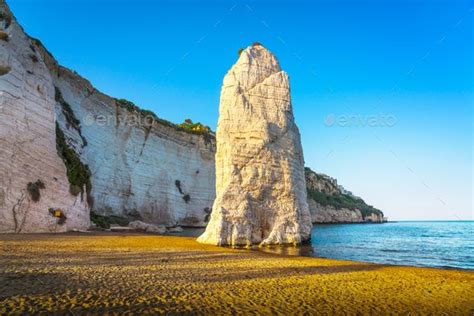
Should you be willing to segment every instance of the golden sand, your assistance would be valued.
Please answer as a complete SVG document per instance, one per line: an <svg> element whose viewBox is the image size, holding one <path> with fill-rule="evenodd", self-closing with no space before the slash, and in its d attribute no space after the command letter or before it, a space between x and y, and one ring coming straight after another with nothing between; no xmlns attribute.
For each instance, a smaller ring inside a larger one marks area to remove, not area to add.
<svg viewBox="0 0 474 316"><path fill-rule="evenodd" d="M270 254L257 251L228 249L198 244L193 238L129 234L64 234L60 235L30 235L0 236L0 314L50 312L75 314L131 311L137 313L230 313L299 314L306 312L328 314L354 313L367 314L405 313L420 314L432 313L439 314L468 315L474 313L474 273L465 271L379 265L355 262Z"/></svg>

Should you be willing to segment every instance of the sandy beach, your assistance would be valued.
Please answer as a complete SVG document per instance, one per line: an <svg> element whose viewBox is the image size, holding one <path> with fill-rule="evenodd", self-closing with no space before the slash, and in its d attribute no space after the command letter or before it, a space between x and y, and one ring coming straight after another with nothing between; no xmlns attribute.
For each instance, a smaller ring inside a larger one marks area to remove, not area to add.
<svg viewBox="0 0 474 316"><path fill-rule="evenodd" d="M257 312L265 314L340 313L378 314L393 313L471 315L474 311L474 274L470 271L379 265L355 262L271 254L258 251L230 249L198 244L193 238L187 237L102 233L78 234L4 235L0 237L0 313L67 313L71 314L133 311L137 313L221 313L225 314Z"/></svg>

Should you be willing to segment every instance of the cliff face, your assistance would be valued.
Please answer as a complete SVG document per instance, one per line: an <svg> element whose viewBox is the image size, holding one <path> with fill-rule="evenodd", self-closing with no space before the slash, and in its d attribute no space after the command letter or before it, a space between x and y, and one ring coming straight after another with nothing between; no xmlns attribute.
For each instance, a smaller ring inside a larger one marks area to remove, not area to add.
<svg viewBox="0 0 474 316"><path fill-rule="evenodd" d="M55 123L54 90L54 81L40 54L15 20L4 1L0 1L0 150L0 232L59 232L74 229L86 229L89 225L89 209L86 192L74 195L69 192L69 183L66 173L66 167L57 150Z"/></svg>
<svg viewBox="0 0 474 316"><path fill-rule="evenodd" d="M60 67L54 76L54 83L64 100L81 121L80 132L68 123L60 101L56 103L56 111L59 123L67 135L68 140L80 154L83 161L88 164L92 175L92 196L94 200L94 212L104 215L117 215L154 224L201 226L205 225L214 197L214 161L215 141L212 135L198 135L179 130L155 118L153 114L137 110L130 110L124 102L113 99L97 91L86 81L65 68Z"/></svg>
<svg viewBox="0 0 474 316"><path fill-rule="evenodd" d="M57 232L90 227L90 210L103 215L117 215L128 219L169 226L180 225L205 227L208 223L215 194L215 138L210 132L186 131L171 123L161 120L148 111L141 110L128 102L112 98L97 91L89 82L73 72L60 66L38 40L28 37L17 23L4 1L0 0L0 232ZM308 198L313 222L336 222L363 221L367 218L353 209L344 210L336 203L331 204L317 198ZM329 181L313 181L306 172L309 193L322 192L336 196L339 188ZM286 77L280 73L264 81L273 85L273 95L280 94ZM258 98L265 92L257 85L251 92ZM260 135L249 133L249 142L257 143ZM273 137L277 126L269 130L268 137ZM283 103L288 90L280 98ZM222 173L217 172L222 184ZM256 83L249 80L248 85Z"/></svg>
<svg viewBox="0 0 474 316"><path fill-rule="evenodd" d="M293 116L288 76L281 68L274 55L261 45L254 45L241 52L240 58L225 76L221 92L217 138L216 171L217 196L213 206L211 220L204 234L197 240L200 242L221 245L282 244L298 244L310 238L311 221L306 199L303 154L300 141L300 135Z"/></svg>
<svg viewBox="0 0 474 316"><path fill-rule="evenodd" d="M0 67L0 167L0 232L36 232L59 231L88 228L90 224L90 210L103 215L118 215L129 219L170 226L177 225L203 226L207 223L215 193L214 159L215 141L211 134L187 132L173 124L159 119L152 113L141 110L123 101L118 101L99 92L87 81L68 69L61 67L39 41L28 37L17 23L5 3L1 0ZM32 195L27 189L29 182L34 195L39 191L40 197L38 201L33 201Z"/></svg>
<svg viewBox="0 0 474 316"><path fill-rule="evenodd" d="M353 195L338 184L336 180L326 175L317 173L308 168L305 168L305 173L308 196L308 203L313 223L359 223L366 222L379 223L384 221L383 212L367 204L359 197Z"/></svg>

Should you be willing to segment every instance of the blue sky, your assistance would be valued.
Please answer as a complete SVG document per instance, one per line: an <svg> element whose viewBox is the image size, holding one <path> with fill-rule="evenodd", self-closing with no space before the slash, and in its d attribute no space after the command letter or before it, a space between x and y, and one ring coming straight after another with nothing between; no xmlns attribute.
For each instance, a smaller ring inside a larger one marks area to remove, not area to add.
<svg viewBox="0 0 474 316"><path fill-rule="evenodd" d="M238 49L259 41L274 53L290 76L294 111L302 136L306 164L316 170L336 177L341 184L383 211L392 219L473 219L473 128L473 9L473 1L451 0L348 1L207 1L111 1L9 0L12 11L29 34L40 39L60 62L88 79L100 90L112 96L126 98L166 119L177 122L190 118L216 128L220 88L224 74L236 60Z"/></svg>

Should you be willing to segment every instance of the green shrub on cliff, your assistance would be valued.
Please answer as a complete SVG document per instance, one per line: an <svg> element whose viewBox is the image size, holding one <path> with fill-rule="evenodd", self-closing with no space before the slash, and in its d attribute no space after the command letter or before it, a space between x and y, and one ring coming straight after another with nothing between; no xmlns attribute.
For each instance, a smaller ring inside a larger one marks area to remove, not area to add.
<svg viewBox="0 0 474 316"><path fill-rule="evenodd" d="M201 134L211 133L211 129L209 127L202 124L198 122L199 123L193 123L191 119L186 119L183 123L179 124L178 127L189 132Z"/></svg>
<svg viewBox="0 0 474 316"><path fill-rule="evenodd" d="M204 125L200 123L193 123L190 119L185 120L182 124L175 124L166 120L159 118L153 111L147 110L142 109L129 100L123 99L115 99L116 105L128 111L139 115L145 118L152 118L156 122L162 125L174 128L176 130L183 131L194 134L204 135L206 142L209 141L209 138L212 137L213 133L209 127ZM149 123L147 120L147 124Z"/></svg>
<svg viewBox="0 0 474 316"><path fill-rule="evenodd" d="M42 48L46 53L47 54L48 54L50 58L54 59L54 58L51 52L46 49L46 48L40 40L36 38L34 38L30 36L31 37L29 37L32 43L38 47Z"/></svg>
<svg viewBox="0 0 474 316"><path fill-rule="evenodd" d="M331 206L337 209L348 208L346 209L354 210L358 209L361 213L364 218L371 214L375 214L383 216L383 212L377 209L372 206L365 203L362 199L358 199L352 196L345 194L339 194L331 195L321 192L307 188L308 197L312 199L318 203L324 206Z"/></svg>
<svg viewBox="0 0 474 316"><path fill-rule="evenodd" d="M138 107L132 102L125 99L115 99L117 105L131 112L139 112L140 110L140 108Z"/></svg>
<svg viewBox="0 0 474 316"><path fill-rule="evenodd" d="M58 123L56 123L56 146L58 154L62 159L67 169L67 177L70 184L70 192L72 195L83 194L84 192L84 186L86 189L87 195L89 199L88 201L90 206L92 207L92 201L90 196L91 186L91 179L90 181L91 174L88 165L82 163L79 157L73 149L69 147L67 143L63 132L60 127Z"/></svg>
<svg viewBox="0 0 474 316"><path fill-rule="evenodd" d="M62 112L66 119L66 122L70 125L75 129L79 131L81 130L80 123L80 122L75 115L70 105L64 99L60 90L56 87L55 88L55 100L60 104L62 111Z"/></svg>
<svg viewBox="0 0 474 316"><path fill-rule="evenodd" d="M90 218L91 220L97 227L105 229L109 229L110 228L112 224L114 224L122 226L127 226L129 222L127 218L115 215L106 216L97 214L98 213L92 212L90 214Z"/></svg>
<svg viewBox="0 0 474 316"><path fill-rule="evenodd" d="M116 105L132 113L134 113L146 118L150 117L160 124L171 127L176 127L176 125L166 120L160 118L153 112L149 110L142 109L129 100L123 99L115 99Z"/></svg>
<svg viewBox="0 0 474 316"><path fill-rule="evenodd" d="M72 109L70 105L70 104L65 101L59 88L55 87L55 100L60 104L62 112L65 118L68 125L71 126L77 131L83 142L83 147L87 146L87 141L83 135L82 136L82 131L80 122L77 118Z"/></svg>

